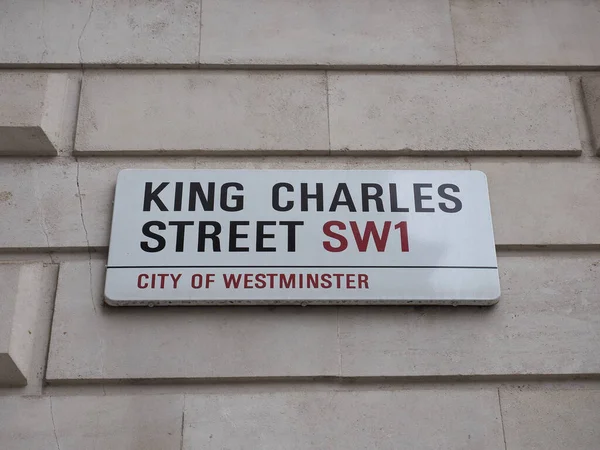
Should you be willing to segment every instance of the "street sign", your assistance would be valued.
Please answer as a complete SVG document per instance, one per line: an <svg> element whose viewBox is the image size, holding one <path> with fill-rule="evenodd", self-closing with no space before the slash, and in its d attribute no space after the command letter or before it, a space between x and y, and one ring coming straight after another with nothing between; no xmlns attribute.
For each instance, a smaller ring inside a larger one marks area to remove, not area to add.
<svg viewBox="0 0 600 450"><path fill-rule="evenodd" d="M480 171L254 170L125 170L118 173L105 290L105 301L111 305L304 304L441 304L488 305L496 302L500 294L499 281L486 177Z"/></svg>

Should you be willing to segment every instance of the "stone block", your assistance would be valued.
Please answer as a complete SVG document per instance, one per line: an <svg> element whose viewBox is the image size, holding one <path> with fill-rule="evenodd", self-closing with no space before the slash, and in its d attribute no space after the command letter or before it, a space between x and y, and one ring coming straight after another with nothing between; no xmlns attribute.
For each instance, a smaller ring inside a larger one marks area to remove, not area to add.
<svg viewBox="0 0 600 450"><path fill-rule="evenodd" d="M30 264L0 264L0 386L15 386L26 385L31 374L31 368L33 363L36 338L41 331L35 328L39 325L39 319L43 312L43 305L47 299L42 295L44 286L42 281L44 268L42 264L28 263Z"/></svg>
<svg viewBox="0 0 600 450"><path fill-rule="evenodd" d="M392 0L375 0L371 2L330 0L311 2L299 0L241 2L234 0L204 0L202 6L202 24L200 60L202 64L287 65L452 65L456 63L453 43L452 28L447 0L411 0L399 2ZM223 24L236 24L230 27Z"/></svg>
<svg viewBox="0 0 600 450"><path fill-rule="evenodd" d="M24 271L18 282L25 285L25 289L20 289L17 298L21 317L24 313L31 313L28 319L22 323L29 322L30 326L27 330L27 335L21 342L25 344L20 350L28 350L27 358L22 351L21 364L23 368L28 368L28 372L21 374L26 378L27 385L4 384L0 383L0 403L3 401L1 397L7 395L41 395L44 381L54 303L58 270L58 265L49 263L45 264L32 260L40 258L30 254L32 261L16 262L10 256L10 262L0 264L0 272L19 264ZM13 289L9 284L3 284L4 292L0 293L0 299ZM11 359L10 364L13 364L11 356L4 354L5 360Z"/></svg>
<svg viewBox="0 0 600 450"><path fill-rule="evenodd" d="M200 23L200 0L175 0L168 2L151 2L140 0L122 2L111 0L62 0L27 2L8 0L0 3L0 41L3 45L0 49L0 63L9 64L79 65L84 64L123 65L166 64L170 65L193 64L198 62Z"/></svg>
<svg viewBox="0 0 600 450"><path fill-rule="evenodd" d="M0 73L0 155L30 156L35 155L56 155L60 152L73 147L79 81L77 72L49 72L5 71Z"/></svg>
<svg viewBox="0 0 600 450"><path fill-rule="evenodd" d="M54 383L63 383L75 380L186 379L334 376L339 374L336 312L335 308L269 307L205 307L114 308L103 305L105 261L93 260L90 265L87 261L61 262L46 379Z"/></svg>
<svg viewBox="0 0 600 450"><path fill-rule="evenodd" d="M588 0L532 0L525 2L517 2L509 0L450 0L457 56L459 65L492 66L597 66L600 62L600 14L597 2Z"/></svg>
<svg viewBox="0 0 600 450"><path fill-rule="evenodd" d="M14 450L39 449L75 450L86 449L133 449L156 450L180 450L183 403L183 395L139 395L137 396L104 396L98 397L88 396L66 397L24 398L15 397L2 399L0 403L0 448Z"/></svg>
<svg viewBox="0 0 600 450"><path fill-rule="evenodd" d="M399 449L418 448L423 450L446 449L478 449L500 450L504 448L497 392L493 390L458 391L454 390L415 390L394 391L316 392L289 392L229 395L187 395L185 401L185 411L183 449L189 450L201 448L254 449L281 449L298 450L311 448L355 450L362 449Z"/></svg>
<svg viewBox="0 0 600 450"><path fill-rule="evenodd" d="M5 397L0 399L0 447L13 450L26 450L39 449L58 450L58 445L55 440L53 423L50 402L50 398Z"/></svg>
<svg viewBox="0 0 600 450"><path fill-rule="evenodd" d="M508 389L500 389L501 401L507 448L511 450L562 450L566 449L593 450L600 448L600 390L534 390Z"/></svg>
<svg viewBox="0 0 600 450"><path fill-rule="evenodd" d="M595 161L582 161L578 163L569 164L559 160L536 160L524 161L504 160L490 161L483 157L469 159L471 168L487 173L496 244L507 247L528 246L552 246L597 245L600 241L600 230L594 224L600 220L600 197L586 194L590 192L598 192L600 188L600 165Z"/></svg>
<svg viewBox="0 0 600 450"><path fill-rule="evenodd" d="M502 295L498 304L491 308L448 307L384 308L341 308L339 317L342 375L348 377L430 377L453 376L540 375L597 375L600 371L596 334L600 327L600 304L597 300L600 295L600 253L555 253L513 254L500 254L499 264Z"/></svg>
<svg viewBox="0 0 600 450"><path fill-rule="evenodd" d="M584 95L583 98L592 140L592 144L597 154L600 155L600 75L595 75L591 76L584 76L581 81Z"/></svg>
<svg viewBox="0 0 600 450"><path fill-rule="evenodd" d="M4 224L0 228L0 247L10 249L71 247L87 247L86 231L82 219L77 178L78 170L77 163L69 158L57 158L51 161L34 159L29 161L6 159L0 164L0 215Z"/></svg>
<svg viewBox="0 0 600 450"><path fill-rule="evenodd" d="M198 71L152 71L136 72L128 71L98 72L86 72L83 83L76 141L76 152L89 154L107 152L144 154L176 151L189 153L222 151L235 152L260 151L320 151L325 154L328 150L328 139L326 93L326 75L322 72Z"/></svg>
<svg viewBox="0 0 600 450"><path fill-rule="evenodd" d="M402 154L424 153L495 154L580 154L581 148L569 79L563 75L483 74L475 73L463 74L354 73L329 73L329 100L331 152L394 152Z"/></svg>

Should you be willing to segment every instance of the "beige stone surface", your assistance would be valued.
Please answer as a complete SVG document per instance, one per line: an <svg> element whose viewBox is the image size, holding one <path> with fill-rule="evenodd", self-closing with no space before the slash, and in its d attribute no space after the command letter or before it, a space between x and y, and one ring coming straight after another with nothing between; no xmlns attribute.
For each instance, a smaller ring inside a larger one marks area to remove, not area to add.
<svg viewBox="0 0 600 450"><path fill-rule="evenodd" d="M0 155L28 156L33 155L54 155L72 148L73 143L79 86L79 72L72 72L1 71L0 76Z"/></svg>
<svg viewBox="0 0 600 450"><path fill-rule="evenodd" d="M79 103L83 74L82 70L61 71L67 74L69 80L65 97L64 110L62 121L62 131L59 135L56 146L58 150L59 156L65 156L73 154L75 139L75 134L79 108Z"/></svg>
<svg viewBox="0 0 600 450"><path fill-rule="evenodd" d="M520 65L531 66L597 66L600 62L600 6L596 0L531 0L526 2L506 0L450 0L457 55L459 65L494 66Z"/></svg>
<svg viewBox="0 0 600 450"><path fill-rule="evenodd" d="M597 450L600 446L600 390L526 390L514 389L501 389L500 393L506 438L506 442L508 450L562 450L566 449L589 450Z"/></svg>
<svg viewBox="0 0 600 450"><path fill-rule="evenodd" d="M339 316L342 374L347 377L416 376L523 375L600 374L600 358L598 352L600 321L600 304L597 300L600 295L600 253L588 253L509 253L499 255L499 264L502 295L498 304L494 307L370 308L341 308Z"/></svg>
<svg viewBox="0 0 600 450"><path fill-rule="evenodd" d="M559 244L564 246L594 244L600 243L600 230L592 225L600 220L600 196L585 194L589 192L597 192L600 187L600 161L584 161L580 164L571 164L563 160L511 160L507 159L491 161L481 156L481 158L469 158L470 166L473 170L480 170L487 174L496 243L503 246L533 245L542 246Z"/></svg>
<svg viewBox="0 0 600 450"><path fill-rule="evenodd" d="M0 63L9 64L38 64L61 65L96 64L117 65L164 64L192 64L198 62L200 23L200 0L176 0L168 2L153 2L138 0L124 2L111 0L71 0L31 1L7 0L0 3Z"/></svg>
<svg viewBox="0 0 600 450"><path fill-rule="evenodd" d="M26 376L29 360L30 352L29 348L32 344L32 338L27 336L27 332L22 326L30 327L31 316L23 299L23 293L19 298L19 288L27 288L19 284L19 278L24 267L17 265L0 265L0 282L2 286L0 293L0 385L6 384L23 385L27 383ZM21 311L26 315L20 319L25 322L20 324L17 316Z"/></svg>
<svg viewBox="0 0 600 450"><path fill-rule="evenodd" d="M514 153L527 154L546 153L579 154L581 147L568 77L559 75L501 74L451 74L365 73L349 72L345 73L329 73L329 107L331 146L332 151L362 151L397 152L402 154L452 152L471 154Z"/></svg>
<svg viewBox="0 0 600 450"><path fill-rule="evenodd" d="M200 63L205 64L251 64L320 65L354 64L379 65L456 64L448 0L407 0L400 2L392 0L376 0L368 2L357 0L325 0L321 1L285 0L281 1L265 0L242 2L235 0L204 0L202 4L202 21Z"/></svg>
<svg viewBox="0 0 600 450"><path fill-rule="evenodd" d="M136 153L219 151L328 151L328 138L325 72L203 71L109 71L92 71L85 74L82 91L75 149L81 153L97 152Z"/></svg>
<svg viewBox="0 0 600 450"><path fill-rule="evenodd" d="M179 450L181 438L183 396L175 395L146 395L142 396L113 396L101 397L83 396L79 397L7 398L0 400L0 445L3 449L18 450L56 450L76 450L87 449L110 450Z"/></svg>
<svg viewBox="0 0 600 450"><path fill-rule="evenodd" d="M2 222L0 229L0 248L11 249L33 248L80 247L87 247L86 232L82 222L79 193L77 183L77 164L68 158L58 158L51 161L41 159L27 160L6 158L2 160L0 166L0 215Z"/></svg>
<svg viewBox="0 0 600 450"><path fill-rule="evenodd" d="M208 395L186 396L183 449L189 450L201 448L254 449L274 450L284 448L291 450L310 449L400 449L417 448L421 450L436 449L479 449L499 450L504 449L497 392L493 390L467 391L439 390L412 390L405 391L311 392L293 392L227 395Z"/></svg>
<svg viewBox="0 0 600 450"><path fill-rule="evenodd" d="M60 383L81 379L89 380L242 378L279 377L331 376L339 375L336 312L335 308L202 307L116 308L103 305L105 261L61 262L46 378L51 382Z"/></svg>
<svg viewBox="0 0 600 450"><path fill-rule="evenodd" d="M9 264L0 263L0 386L23 386L40 378L35 372L40 370L38 357L39 341L47 337L42 334L48 331L49 322L46 327L42 320L50 320L46 304L53 299L48 298L45 282L46 278L44 265L39 263Z"/></svg>
<svg viewBox="0 0 600 450"><path fill-rule="evenodd" d="M590 75L582 77L581 82L583 90L583 99L592 141L592 144L596 153L600 154L600 75Z"/></svg>
<svg viewBox="0 0 600 450"><path fill-rule="evenodd" d="M0 396L12 395L41 395L49 342L58 270L58 266L53 264L45 264L35 261L19 262L20 271L17 278L9 279L3 282L0 294L4 307L0 306L1 310L7 306L6 297L14 293L14 281L18 282L18 291L16 295L18 312L13 315L13 324L18 321L17 326L13 327L13 332L21 334L20 347L13 349L19 352L19 360L28 385L20 386L8 384L0 388ZM7 261L0 263L0 273L4 273L3 278L7 279L5 271L12 272L17 262L6 258L7 254L1 254L0 259ZM10 355L4 353L4 358L13 360ZM4 400L0 397L0 403Z"/></svg>
<svg viewBox="0 0 600 450"><path fill-rule="evenodd" d="M50 405L50 398L5 397L0 399L0 446L5 449L16 450L31 450L35 449L58 450L59 447L54 436L54 429Z"/></svg>

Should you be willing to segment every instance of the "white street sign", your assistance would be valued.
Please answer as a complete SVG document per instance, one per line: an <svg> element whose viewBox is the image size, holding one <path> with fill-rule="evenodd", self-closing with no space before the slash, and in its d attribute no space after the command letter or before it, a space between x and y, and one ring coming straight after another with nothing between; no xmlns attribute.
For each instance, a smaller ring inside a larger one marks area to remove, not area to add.
<svg viewBox="0 0 600 450"><path fill-rule="evenodd" d="M118 173L105 290L106 302L112 305L299 304L444 304L487 305L495 303L500 295L499 281L486 177L480 171L343 171L309 170L304 171L230 170L125 170Z"/></svg>

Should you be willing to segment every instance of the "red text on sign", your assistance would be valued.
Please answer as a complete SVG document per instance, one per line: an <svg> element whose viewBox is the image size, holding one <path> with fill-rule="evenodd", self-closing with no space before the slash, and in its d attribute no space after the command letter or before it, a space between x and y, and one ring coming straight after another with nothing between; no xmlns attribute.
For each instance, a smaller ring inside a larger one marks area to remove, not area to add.
<svg viewBox="0 0 600 450"><path fill-rule="evenodd" d="M224 285L227 289L369 289L369 282L367 274L328 273L290 273L286 274L282 273L241 273L233 274L222 274Z"/></svg>
<svg viewBox="0 0 600 450"><path fill-rule="evenodd" d="M359 252L367 252L370 242L372 241L378 253L386 251L387 246L390 235L392 221L385 221L379 229L374 221L367 221L363 229L358 225L356 221L350 221L349 224L353 239ZM323 232L327 237L332 238L328 241L323 241L323 245L324 249L330 252L344 252L349 246L348 238L341 232L346 230L347 226L344 222L338 221L328 221L323 226ZM408 230L407 221L402 221L394 225L394 229L399 230L400 238L400 248L401 252L409 252Z"/></svg>
<svg viewBox="0 0 600 450"><path fill-rule="evenodd" d="M177 289L178 283L181 278L182 274L166 274L162 273L158 274L143 274L138 274L137 285L138 289L165 289L165 287L170 288Z"/></svg>

